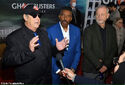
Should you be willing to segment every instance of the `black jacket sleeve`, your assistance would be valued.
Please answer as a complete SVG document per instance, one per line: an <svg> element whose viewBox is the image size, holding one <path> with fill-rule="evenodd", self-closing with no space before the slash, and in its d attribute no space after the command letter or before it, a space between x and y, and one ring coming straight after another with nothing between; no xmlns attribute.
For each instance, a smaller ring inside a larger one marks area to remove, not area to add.
<svg viewBox="0 0 125 85"><path fill-rule="evenodd" d="M12 37L7 37L6 46L7 46L5 50L4 57L2 59L2 64L5 66L14 66L21 65L30 61L35 58L34 54L31 52L28 46L27 47L23 45L22 46L21 39L15 39L17 38L10 36Z"/></svg>
<svg viewBox="0 0 125 85"><path fill-rule="evenodd" d="M83 76L76 76L74 82L77 84L103 84L103 83L97 80L88 78Z"/></svg>
<svg viewBox="0 0 125 85"><path fill-rule="evenodd" d="M119 64L119 68L113 76L113 84L125 84L125 62L123 62Z"/></svg>

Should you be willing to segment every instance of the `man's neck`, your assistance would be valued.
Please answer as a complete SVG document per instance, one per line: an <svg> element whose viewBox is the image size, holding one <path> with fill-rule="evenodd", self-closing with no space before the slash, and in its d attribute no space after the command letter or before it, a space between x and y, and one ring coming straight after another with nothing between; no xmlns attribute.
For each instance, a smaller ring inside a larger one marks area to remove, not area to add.
<svg viewBox="0 0 125 85"><path fill-rule="evenodd" d="M71 6L72 9L75 9L75 7Z"/></svg>
<svg viewBox="0 0 125 85"><path fill-rule="evenodd" d="M66 32L68 31L69 25L62 25L61 22L59 22L62 29Z"/></svg>
<svg viewBox="0 0 125 85"><path fill-rule="evenodd" d="M67 27L63 27L64 31L67 32L68 30L68 25Z"/></svg>
<svg viewBox="0 0 125 85"><path fill-rule="evenodd" d="M105 24L99 24L102 29L105 29Z"/></svg>

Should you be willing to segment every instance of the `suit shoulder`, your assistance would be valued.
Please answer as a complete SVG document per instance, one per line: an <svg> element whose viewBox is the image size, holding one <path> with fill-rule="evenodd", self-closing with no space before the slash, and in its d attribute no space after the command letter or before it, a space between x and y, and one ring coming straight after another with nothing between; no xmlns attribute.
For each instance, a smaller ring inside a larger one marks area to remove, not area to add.
<svg viewBox="0 0 125 85"><path fill-rule="evenodd" d="M80 28L72 24L70 24L70 28L71 27L76 31L80 31Z"/></svg>
<svg viewBox="0 0 125 85"><path fill-rule="evenodd" d="M39 28L39 29L42 35L43 34L45 35L48 36L47 30L45 30L41 28Z"/></svg>
<svg viewBox="0 0 125 85"><path fill-rule="evenodd" d="M115 29L112 25L108 24L107 25L108 29L113 30L111 31L115 31Z"/></svg>
<svg viewBox="0 0 125 85"><path fill-rule="evenodd" d="M20 34L21 36L22 30L21 28L18 29L10 33L7 37L8 38L18 37Z"/></svg>
<svg viewBox="0 0 125 85"><path fill-rule="evenodd" d="M93 34L95 34L95 30L96 26L97 25L93 24L89 26L84 29L83 34L85 35L89 35L89 36Z"/></svg>
<svg viewBox="0 0 125 85"><path fill-rule="evenodd" d="M86 27L84 31L90 31L94 30L95 25L93 24L91 25L87 27Z"/></svg>

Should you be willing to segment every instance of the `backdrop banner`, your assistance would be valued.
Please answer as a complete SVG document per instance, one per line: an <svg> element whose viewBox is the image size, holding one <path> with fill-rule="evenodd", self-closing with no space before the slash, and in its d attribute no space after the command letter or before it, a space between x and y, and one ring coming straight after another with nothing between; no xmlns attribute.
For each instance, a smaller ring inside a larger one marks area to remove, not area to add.
<svg viewBox="0 0 125 85"><path fill-rule="evenodd" d="M5 39L8 34L17 29L21 27L23 19L22 21L22 17L23 11L21 8L23 4L23 3L30 4L34 4L38 6L38 7L44 15L41 18L41 26L44 30L45 29L50 26L51 26L56 23L58 22L58 17L59 9L64 6L69 6L69 4L70 0L0 0L0 42ZM85 9L85 6L86 0L77 0L77 7L81 12L84 16Z"/></svg>

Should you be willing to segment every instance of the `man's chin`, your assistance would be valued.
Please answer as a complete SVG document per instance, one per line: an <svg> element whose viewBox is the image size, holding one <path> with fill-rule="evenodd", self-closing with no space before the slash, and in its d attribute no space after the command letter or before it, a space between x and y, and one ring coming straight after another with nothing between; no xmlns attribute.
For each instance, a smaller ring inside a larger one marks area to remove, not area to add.
<svg viewBox="0 0 125 85"><path fill-rule="evenodd" d="M64 25L65 25L69 24L66 22L61 23Z"/></svg>
<svg viewBox="0 0 125 85"><path fill-rule="evenodd" d="M103 24L105 22L101 21L97 21L98 24Z"/></svg>
<svg viewBox="0 0 125 85"><path fill-rule="evenodd" d="M39 25L36 25L35 28L39 28Z"/></svg>

